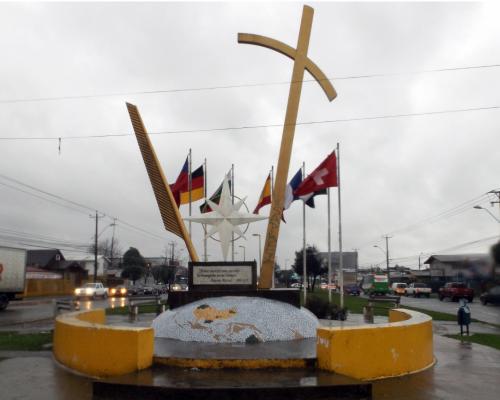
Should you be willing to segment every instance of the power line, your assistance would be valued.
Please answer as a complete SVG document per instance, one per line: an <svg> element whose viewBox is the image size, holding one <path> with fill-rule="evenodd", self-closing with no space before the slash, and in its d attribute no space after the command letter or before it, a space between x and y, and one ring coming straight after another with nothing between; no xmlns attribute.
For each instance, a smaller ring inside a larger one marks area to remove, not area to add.
<svg viewBox="0 0 500 400"><path fill-rule="evenodd" d="M471 209L473 205L483 203L487 201L491 193L486 193L476 197L433 215L424 218L416 222L388 232L389 235L392 235L406 233L420 228L426 225L435 223L443 219L447 219L467 211ZM359 245L359 248L363 248L374 243L378 243L380 239L378 238L366 242Z"/></svg>
<svg viewBox="0 0 500 400"><path fill-rule="evenodd" d="M93 212L98 211L108 217L115 220L123 227L130 230L135 230L136 232L140 232L154 238L164 241L165 238L157 234L148 231L142 228L116 217L113 217L108 214L85 205L63 197L38 188L28 184L22 182L16 179L0 174L0 178L13 182L21 186L26 187L32 190L68 203L86 210L85 214L88 215L88 211ZM15 190L20 190L20 191L29 195L39 198L44 198L33 193L28 192L18 188ZM50 201L58 205L68 208L66 205L52 201L49 199L45 200ZM70 208L81 213L82 211L76 209ZM0 183L10 187L12 187L1 182Z"/></svg>
<svg viewBox="0 0 500 400"><path fill-rule="evenodd" d="M293 83L293 81L278 81L280 82L253 83L229 85L211 86L191 88L168 89L160 90L141 91L121 92L105 93L89 95L73 95L46 97L39 97L19 99L12 99L0 100L0 104L9 104L39 102L46 102L66 100L88 99L110 97L139 95L158 94L180 93L206 91L221 90L253 87L272 86L283 85ZM328 78L324 79L330 81L366 79L395 76L410 75L426 73L436 73L493 68L500 67L500 64L488 64L481 65L458 67L453 67L415 71L384 73L376 73L360 75L345 76ZM306 83L314 82L316 79L304 79L303 82Z"/></svg>
<svg viewBox="0 0 500 400"><path fill-rule="evenodd" d="M394 119L408 117L426 116L447 114L478 111L488 111L500 109L500 106L495 105L493 106L475 107L432 111L411 113L388 114L375 116L353 117L340 119L297 122L296 126L305 126L351 122L373 120ZM252 129L275 128L281 128L285 126L284 124L259 124L255 125L249 125L230 127L206 128L178 130L172 130L153 132L148 133L151 135L203 133L208 133L230 131L238 131ZM14 137L0 137L0 140L9 140L11 141L18 140L71 140L107 138L112 138L134 136L132 133L119 133L117 134L100 134L76 136L66 136L50 137L46 136Z"/></svg>

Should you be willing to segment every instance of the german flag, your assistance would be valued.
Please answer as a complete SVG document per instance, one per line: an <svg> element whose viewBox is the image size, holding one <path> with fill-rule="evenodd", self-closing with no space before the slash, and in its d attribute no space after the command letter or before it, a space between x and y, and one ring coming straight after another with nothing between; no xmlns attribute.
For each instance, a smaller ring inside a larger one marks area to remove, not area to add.
<svg viewBox="0 0 500 400"><path fill-rule="evenodd" d="M258 214L260 209L261 208L266 205L271 204L271 174L269 174L265 182L265 184L263 188L257 205L254 211L253 212L254 214Z"/></svg>
<svg viewBox="0 0 500 400"><path fill-rule="evenodd" d="M204 173L203 166L201 166L193 172L192 171L191 178L191 202L194 202L204 198ZM185 190L181 190L180 195L180 204L185 204L189 203L189 187L185 187Z"/></svg>

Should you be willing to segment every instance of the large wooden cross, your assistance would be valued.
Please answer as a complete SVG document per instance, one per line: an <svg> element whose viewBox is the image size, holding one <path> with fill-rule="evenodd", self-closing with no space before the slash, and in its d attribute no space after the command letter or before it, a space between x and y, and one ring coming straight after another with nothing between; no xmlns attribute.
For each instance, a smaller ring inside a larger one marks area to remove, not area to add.
<svg viewBox="0 0 500 400"><path fill-rule="evenodd" d="M301 21L300 30L296 49L274 39L259 35L239 33L237 42L262 46L276 51L294 60L293 70L281 143L270 213L259 280L259 288L266 289L271 288L274 268L276 250L281 218L283 209L290 160L304 74L304 70L308 71L316 80L322 88L330 102L338 95L328 79L324 74L307 56L314 11L310 6L304 6Z"/></svg>

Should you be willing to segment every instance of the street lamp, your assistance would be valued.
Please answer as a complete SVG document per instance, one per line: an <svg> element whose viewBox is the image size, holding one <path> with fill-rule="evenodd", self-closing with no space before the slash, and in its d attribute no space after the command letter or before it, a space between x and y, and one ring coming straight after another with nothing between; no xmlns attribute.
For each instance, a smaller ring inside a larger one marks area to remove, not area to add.
<svg viewBox="0 0 500 400"><path fill-rule="evenodd" d="M238 247L243 249L243 261L246 261L246 250L245 246L241 245L238 245L240 246Z"/></svg>
<svg viewBox="0 0 500 400"><path fill-rule="evenodd" d="M251 235L259 238L259 271L260 271L262 259L261 252L261 234L260 234L255 233Z"/></svg>
<svg viewBox="0 0 500 400"><path fill-rule="evenodd" d="M500 219L496 217L493 213L486 208L483 207L479 205L477 205L472 208L476 209L480 209L484 210L494 218L497 223L500 223Z"/></svg>
<svg viewBox="0 0 500 400"><path fill-rule="evenodd" d="M383 250L382 248L377 245L372 246L379 249L384 253L384 254L386 257L386 262L387 276L389 284L390 284L390 275L389 262L389 258L388 249L387 250ZM388 238L386 235L386 245L388 248L388 243L387 242Z"/></svg>

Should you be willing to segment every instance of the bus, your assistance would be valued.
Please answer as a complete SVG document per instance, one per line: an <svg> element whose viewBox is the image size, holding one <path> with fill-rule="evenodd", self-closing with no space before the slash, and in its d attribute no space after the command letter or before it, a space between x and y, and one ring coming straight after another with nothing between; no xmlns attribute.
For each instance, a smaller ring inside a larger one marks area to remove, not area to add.
<svg viewBox="0 0 500 400"><path fill-rule="evenodd" d="M363 279L361 283L361 287L364 293L370 296L379 295L387 295L389 292L389 284L387 275L383 274L368 274L363 277Z"/></svg>

